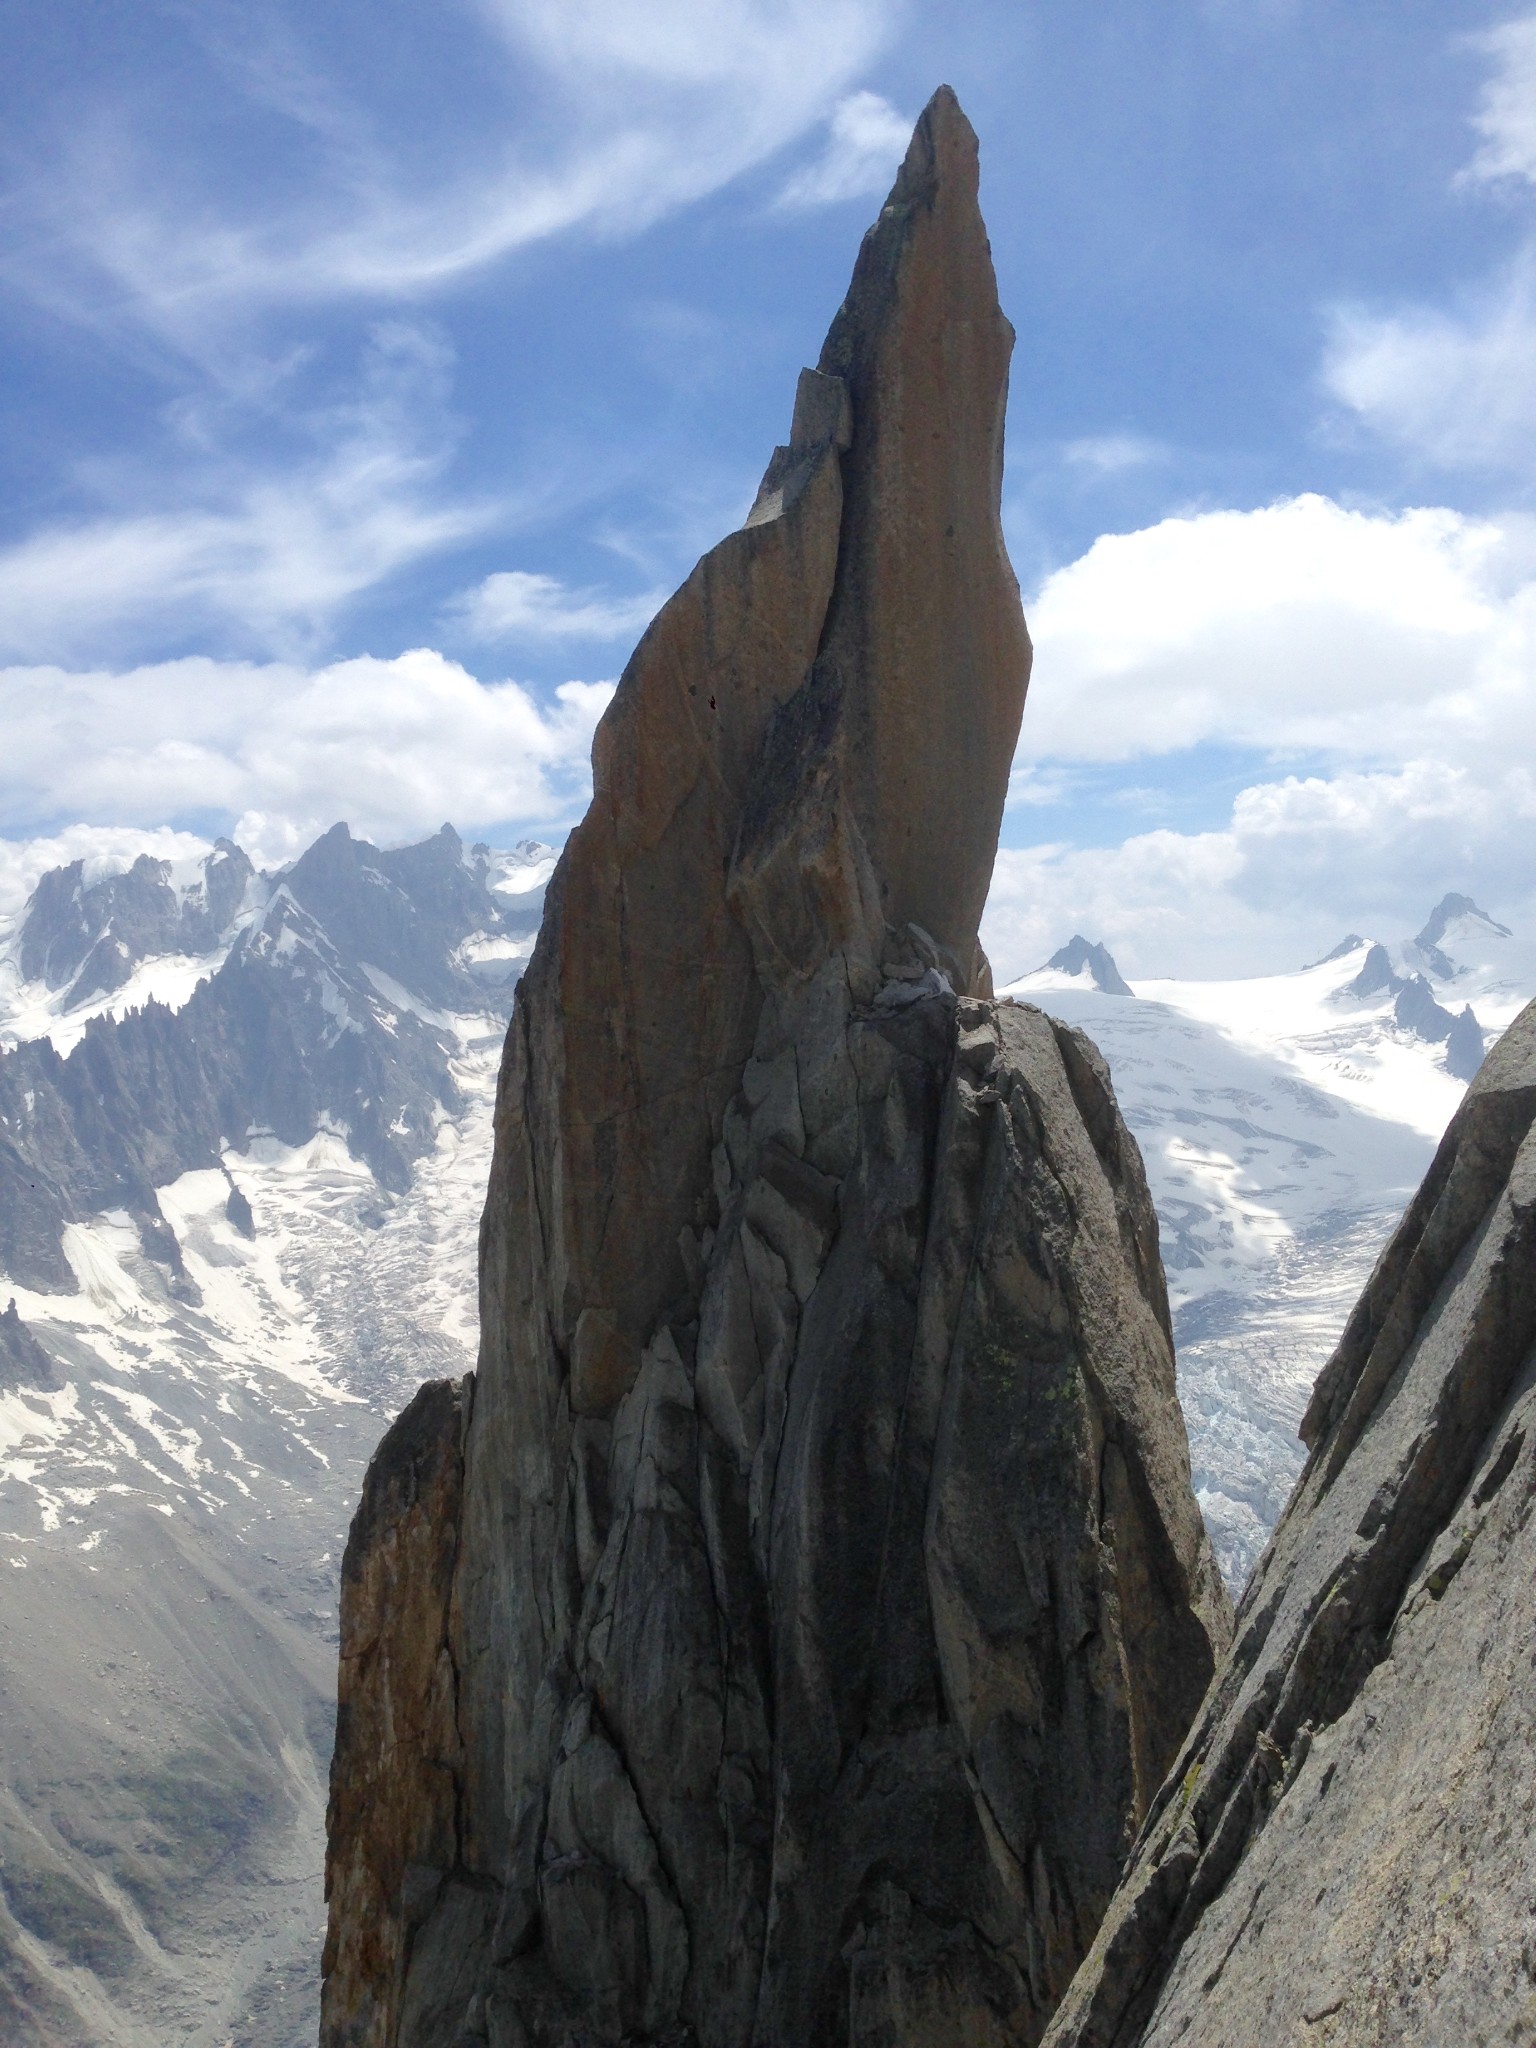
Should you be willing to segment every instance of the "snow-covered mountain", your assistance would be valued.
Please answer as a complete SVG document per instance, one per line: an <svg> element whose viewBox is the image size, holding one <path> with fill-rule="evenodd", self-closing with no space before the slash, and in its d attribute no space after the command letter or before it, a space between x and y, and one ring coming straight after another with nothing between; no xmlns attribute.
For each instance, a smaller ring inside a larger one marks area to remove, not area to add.
<svg viewBox="0 0 1536 2048"><path fill-rule="evenodd" d="M491 1097L511 988L538 926L551 849L464 850L454 833L385 854L336 827L283 873L262 876L226 841L196 864L142 860L122 874L55 869L0 944L0 1417L0 1704L0 2037L8 2043L283 2047L313 2038L325 1781L334 1688L336 1569L363 1468L384 1426L423 1377L465 1369L475 1344L474 1241L488 1164Z"/></svg>
<svg viewBox="0 0 1536 2048"><path fill-rule="evenodd" d="M422 1378L465 1369L475 1344L475 1237L486 1177L495 1076L511 990L536 933L552 849L465 849L454 833L385 853L335 827L286 870L263 875L228 841L193 861L54 869L0 939L0 1781L0 2039L19 2048L297 2048L314 2030L324 1795L334 1681L336 1569L365 1463L385 1425ZM1472 1010L1480 1035L1501 1029L1536 983L1536 959L1477 907L1449 897L1412 942L1349 940L1316 967L1256 981L1126 984L1106 950L1079 936L1010 991L1085 1025L1107 1054L1158 1199L1200 1493L1229 1577L1245 1575L1300 1462L1294 1427L1311 1380L1462 1090L1443 1023Z"/></svg>
<svg viewBox="0 0 1536 2048"><path fill-rule="evenodd" d="M1105 993L1106 966L1126 989L1108 954L1081 941L1002 990L1083 1027L1106 1054L1124 1112L1142 1148L1160 1221L1197 1487L1225 1572L1235 1588L1246 1578L1287 1496L1303 1457L1295 1432L1313 1381L1391 1228L1421 1177L1483 1049L1536 991L1536 952L1464 898L1447 896L1414 940L1386 943L1351 934L1322 961L1291 973L1226 982L1137 979L1134 993Z"/></svg>

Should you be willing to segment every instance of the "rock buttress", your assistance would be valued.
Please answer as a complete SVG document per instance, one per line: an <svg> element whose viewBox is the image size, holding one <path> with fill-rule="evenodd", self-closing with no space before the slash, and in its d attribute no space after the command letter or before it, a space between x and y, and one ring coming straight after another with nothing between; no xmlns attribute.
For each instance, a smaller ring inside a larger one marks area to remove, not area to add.
<svg viewBox="0 0 1536 2048"><path fill-rule="evenodd" d="M434 1382L423 1387L389 1430L370 1465L342 1564L337 1732L331 1772L326 1883L329 1919L321 2035L336 2048L385 2048L396 2041L413 1923L436 1897L444 1875L458 1865L456 1794L459 1754L449 1616L462 1494L462 1449L472 1382Z"/></svg>
<svg viewBox="0 0 1536 2048"><path fill-rule="evenodd" d="M1154 1222L1138 1157L1092 1047L1027 1009L993 1007L977 937L1028 672L1029 648L998 516L1009 347L978 208L975 140L951 93L932 101L745 526L706 556L642 639L594 742L594 803L563 855L506 1043L482 1245L482 1331L449 1627L457 1689L456 1860L414 1894L392 2048L694 2041L703 2044L1033 2042L1094 1931L1132 1833L1203 1692L1230 1620L1191 1493Z"/></svg>
<svg viewBox="0 0 1536 2048"><path fill-rule="evenodd" d="M1536 1546L1536 1005L1530 1006L1488 1055L1320 1378L1302 1428L1311 1456L1239 1610L1234 1646L1157 1801L1123 1885L1048 2037L1051 2048L1216 2048L1235 2042L1315 2042L1341 2048L1536 2040L1536 1686L1530 1649Z"/></svg>

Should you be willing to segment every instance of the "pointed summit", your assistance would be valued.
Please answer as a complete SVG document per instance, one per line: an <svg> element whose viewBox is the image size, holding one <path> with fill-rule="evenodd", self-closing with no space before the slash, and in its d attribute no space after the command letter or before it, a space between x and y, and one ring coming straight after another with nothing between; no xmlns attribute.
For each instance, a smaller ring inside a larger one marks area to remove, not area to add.
<svg viewBox="0 0 1536 2048"><path fill-rule="evenodd" d="M1007 373L1015 335L998 304L990 247L979 208L977 139L951 88L941 85L923 112L889 198L862 245L849 292L822 349L819 370L844 380L852 403L855 435L844 465L844 545L820 659L845 690L857 806L891 924L919 923L954 954L970 981L1031 654L999 515Z"/></svg>
<svg viewBox="0 0 1536 2048"><path fill-rule="evenodd" d="M887 928L930 933L956 990L987 992L991 980L977 941L1029 670L1030 648L999 518L1010 327L1002 314L978 200L976 137L947 87L927 107L889 199L866 239L817 369L801 373L789 443L775 452L747 523L706 555L641 639L593 743L594 801L563 858L519 1017L554 1120L566 1292L589 1316L575 1345L578 1404L616 1399L654 1317L687 1286L678 1233L691 1225L724 1109L749 1052L765 989L806 984L831 960L866 999L878 984ZM548 1027L561 1049L533 1042Z"/></svg>
<svg viewBox="0 0 1536 2048"><path fill-rule="evenodd" d="M1079 933L1049 958L1042 971L1066 973L1075 977L1084 976L1102 993L1131 996L1135 993L1121 975L1112 955L1103 944L1089 941Z"/></svg>
<svg viewBox="0 0 1536 2048"><path fill-rule="evenodd" d="M977 938L1028 675L1029 645L998 518L1009 348L977 197L976 139L947 89L931 103L744 525L707 554L642 638L593 741L594 800L561 859L505 1048L481 1264L482 1347L473 1389L416 1404L384 1442L347 1553L330 1853L324 2048L702 2042L718 2048L1035 2039L1110 1893L1120 1855L1207 1682L1230 1618L1192 1492L1150 1196L1097 1053L1033 1009L996 1006Z"/></svg>

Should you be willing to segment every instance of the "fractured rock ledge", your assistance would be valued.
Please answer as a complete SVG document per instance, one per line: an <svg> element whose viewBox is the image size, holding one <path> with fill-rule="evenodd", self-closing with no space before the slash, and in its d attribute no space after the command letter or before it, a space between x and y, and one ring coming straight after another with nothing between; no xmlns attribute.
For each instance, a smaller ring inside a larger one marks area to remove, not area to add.
<svg viewBox="0 0 1536 2048"><path fill-rule="evenodd" d="M1008 351L977 195L976 139L947 89L929 107L746 524L707 555L643 637L594 742L594 802L563 855L506 1043L482 1245L482 1349L472 1388L430 1393L380 1467L446 1477L371 1481L343 1582L346 1718L333 1787L325 2048L531 2048L646 2041L716 2048L1034 2043L1092 1937L1131 1839L1224 1649L1231 1618L1192 1495L1154 1218L1139 1158L1092 1045L1028 1007L994 1004L978 937L1030 656L998 514ZM399 1751L400 1790L376 1776L386 1744Z"/></svg>
<svg viewBox="0 0 1536 2048"><path fill-rule="evenodd" d="M1528 1006L1487 1057L1319 1381L1302 1428L1311 1457L1239 1610L1235 1644L1148 1821L1120 1893L1048 2036L1049 2048L1219 2048L1235 2042L1314 2042L1325 2048L1527 2042L1536 2039L1536 1693L1530 1646L1536 1549L1536 1005Z"/></svg>

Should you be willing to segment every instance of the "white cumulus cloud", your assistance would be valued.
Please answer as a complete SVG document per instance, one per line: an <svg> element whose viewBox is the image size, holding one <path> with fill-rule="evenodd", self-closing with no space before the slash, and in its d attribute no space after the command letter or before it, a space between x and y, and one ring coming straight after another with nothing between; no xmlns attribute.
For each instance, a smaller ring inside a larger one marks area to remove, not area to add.
<svg viewBox="0 0 1536 2048"><path fill-rule="evenodd" d="M1134 533L1101 537L1083 557L1049 577L1028 611L1037 654L1023 734L1024 760L1123 762L1211 742L1283 753L1320 751L1355 761L1398 764L1416 751L1531 743L1536 662L1536 533L1526 524L1477 520L1441 507L1374 516L1307 495L1253 511L1221 511L1171 518Z"/></svg>
<svg viewBox="0 0 1536 2048"><path fill-rule="evenodd" d="M608 641L634 637L649 623L668 593L658 589L620 600L589 590L572 590L551 575L523 571L503 571L492 574L452 603L449 614L475 639L487 642L586 640Z"/></svg>
<svg viewBox="0 0 1536 2048"><path fill-rule="evenodd" d="M1317 957L1350 928L1392 940L1412 933L1447 889L1464 890L1531 939L1536 938L1536 540L1529 522L1474 520L1441 507L1372 515L1306 496L1254 511L1201 513L1100 540L1080 559L1049 578L1029 609L1037 656L1014 778L1011 838L1053 806L1069 817L1072 787L1123 762L1126 776L1187 791L1206 746L1255 757L1251 781L1206 829L1134 831L1114 844L1084 845L1077 834L1000 852L983 935L999 975L1029 971L1076 930L1109 944L1126 973L1215 975L1271 971ZM1298 756L1323 764L1312 773L1285 772Z"/></svg>
<svg viewBox="0 0 1536 2048"><path fill-rule="evenodd" d="M434 829L448 818L462 827L557 828L579 814L588 793L591 732L613 691L609 683L568 682L544 702L515 682L484 683L439 653L421 648L389 660L354 658L314 670L286 664L241 664L194 658L115 673L32 667L0 670L0 724L8 738L0 764L0 828L16 837L62 819L104 826L153 826L167 819L215 819L265 858L282 857L340 818L371 837L396 842Z"/></svg>

